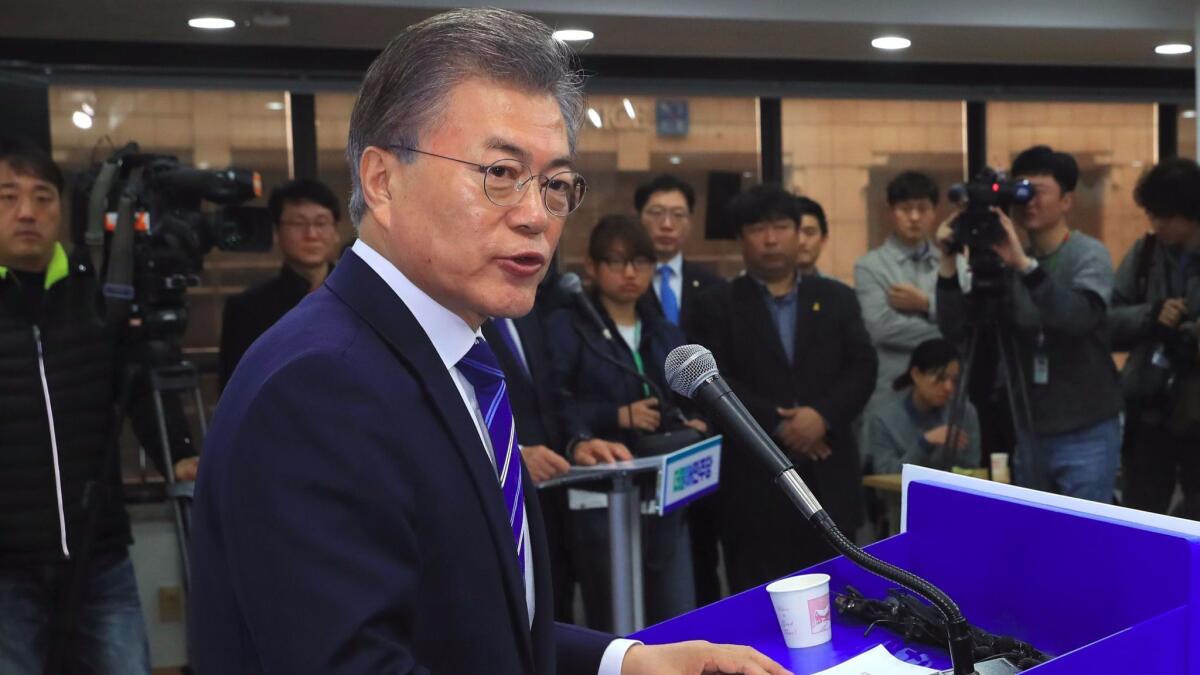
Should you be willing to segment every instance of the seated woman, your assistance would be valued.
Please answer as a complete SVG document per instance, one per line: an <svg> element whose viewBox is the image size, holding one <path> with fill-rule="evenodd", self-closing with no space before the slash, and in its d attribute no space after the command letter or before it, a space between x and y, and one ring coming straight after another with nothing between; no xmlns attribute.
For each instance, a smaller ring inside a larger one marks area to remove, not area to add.
<svg viewBox="0 0 1200 675"><path fill-rule="evenodd" d="M895 395L872 409L868 417L867 450L877 474L900 473L902 464L913 464L944 470L957 466L974 468L980 466L980 440L978 416L970 402L966 401L956 441L948 439L949 404L955 391L961 367L958 351L950 341L938 338L922 342L912 354L908 370L894 382Z"/></svg>
<svg viewBox="0 0 1200 675"><path fill-rule="evenodd" d="M684 417L673 400L659 401L657 393L670 394L662 365L669 351L685 342L682 333L643 298L650 288L656 257L651 239L640 222L626 216L614 215L603 218L591 232L585 269L592 282L591 299L613 339L609 341L586 315L575 308L557 310L547 320L547 333L555 372L559 416L571 447L582 438L598 438L624 444L636 453L652 434L689 426L706 434L703 422ZM664 516L643 518L645 606L647 625L659 622L695 608L693 573L684 508ZM607 631L612 629L609 551L606 495L575 490L568 492L572 511L569 524L573 562L580 580L588 626Z"/></svg>

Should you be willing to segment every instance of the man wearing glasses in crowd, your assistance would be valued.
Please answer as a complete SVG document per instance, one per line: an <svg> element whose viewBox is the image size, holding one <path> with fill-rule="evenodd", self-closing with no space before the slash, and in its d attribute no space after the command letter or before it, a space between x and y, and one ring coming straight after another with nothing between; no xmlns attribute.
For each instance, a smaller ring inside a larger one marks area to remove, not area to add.
<svg viewBox="0 0 1200 675"><path fill-rule="evenodd" d="M337 254L338 238L339 201L332 191L320 181L298 178L272 190L268 205L275 227L276 241L283 258L283 265L278 275L228 299L224 309L220 347L219 385L223 390L238 363L254 341L307 295L323 283Z"/></svg>
<svg viewBox="0 0 1200 675"><path fill-rule="evenodd" d="M360 236L324 284L254 343L228 385L211 425L193 507L189 641L198 673L560 673L564 675L698 675L711 672L784 675L784 669L752 649L696 642L647 646L555 621L542 510L518 449L505 378L480 328L488 318L522 316L530 311L567 217L581 202L587 183L570 167L584 102L572 51L537 20L501 9L472 9L443 13L406 28L370 66L350 119L347 149L353 187L349 211Z"/></svg>

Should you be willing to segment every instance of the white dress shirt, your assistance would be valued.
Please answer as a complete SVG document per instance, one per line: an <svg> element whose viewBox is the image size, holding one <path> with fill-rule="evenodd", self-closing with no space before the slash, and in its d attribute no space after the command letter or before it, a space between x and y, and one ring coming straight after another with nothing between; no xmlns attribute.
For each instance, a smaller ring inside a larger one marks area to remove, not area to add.
<svg viewBox="0 0 1200 675"><path fill-rule="evenodd" d="M682 309L682 290L683 286L682 275L682 264L683 260L682 253L678 253L665 263L660 263L656 264L652 287L661 304L662 299L661 286L661 273L659 269L663 264L671 269L672 273L669 278L669 285L675 295L679 308Z"/></svg>
<svg viewBox="0 0 1200 675"><path fill-rule="evenodd" d="M438 303L414 284L389 261L359 238L351 249L385 281L407 307L431 341L456 385L466 408L471 414L485 454L494 467L495 462L490 439L473 387L456 366L482 335L477 329L473 329L462 319ZM639 642L616 638L605 651L597 675L619 675L625 654L631 647ZM527 614L532 625L536 604L534 584L533 555L526 555L524 572ZM526 510L524 528L524 549L530 551L528 519ZM501 322L501 329L507 328L511 321ZM529 499L530 490L524 494Z"/></svg>

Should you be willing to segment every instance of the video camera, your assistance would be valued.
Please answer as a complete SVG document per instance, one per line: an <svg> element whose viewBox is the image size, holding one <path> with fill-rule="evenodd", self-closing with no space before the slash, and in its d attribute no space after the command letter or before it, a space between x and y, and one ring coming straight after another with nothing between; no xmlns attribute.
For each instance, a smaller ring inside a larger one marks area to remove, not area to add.
<svg viewBox="0 0 1200 675"><path fill-rule="evenodd" d="M958 253L965 248L969 250L969 263L973 274L972 293L997 293L1002 292L1004 263L991 247L1003 241L1007 236L993 207L1007 210L1014 204L1025 204L1034 196L1034 189L1028 180L1007 180L1004 175L990 168L985 168L971 182L955 184L948 191L948 199L964 209L952 223L952 237L949 243L951 252Z"/></svg>
<svg viewBox="0 0 1200 675"><path fill-rule="evenodd" d="M214 248L233 251L267 251L272 245L272 227L268 210L242 205L262 194L261 178L257 172L236 169L208 170L185 166L173 155L142 153L136 143L128 143L81 180L76 195L73 230L76 244L89 248L95 269L99 272L110 314L126 314L130 325L149 339L180 337L187 327L186 288L198 285L204 256ZM205 208L205 201L220 208Z"/></svg>

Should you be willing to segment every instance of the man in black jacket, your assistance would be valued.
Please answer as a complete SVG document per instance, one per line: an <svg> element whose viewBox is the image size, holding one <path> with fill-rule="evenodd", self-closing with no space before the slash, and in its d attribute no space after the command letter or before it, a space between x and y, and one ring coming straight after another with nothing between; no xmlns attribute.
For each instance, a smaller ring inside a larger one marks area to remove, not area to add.
<svg viewBox="0 0 1200 675"><path fill-rule="evenodd" d="M119 675L149 673L147 641L133 570L126 550L131 541L129 519L122 502L119 467L106 465L115 412L122 351L117 328L104 320L94 274L85 259L71 260L59 242L62 173L44 152L24 142L0 140L0 500L0 672L10 675L41 675L52 640L51 627L61 620L62 604L75 567L83 557L87 562L65 668L69 671ZM90 555L82 552L87 519L82 503L87 483L108 477L109 489L98 513ZM195 478L195 458L180 461L174 469L179 479ZM138 415L140 438L155 439L150 415ZM146 395L133 402L137 410L148 412ZM157 462L162 453L147 442L149 454Z"/></svg>
<svg viewBox="0 0 1200 675"><path fill-rule="evenodd" d="M283 258L283 265L278 275L227 299L222 322L219 383L222 391L245 352L256 339L311 292L323 283L330 270L339 245L337 226L340 212L338 199L328 187L318 181L310 179L297 179L274 188L267 204L275 226L276 240Z"/></svg>
<svg viewBox="0 0 1200 675"><path fill-rule="evenodd" d="M834 279L797 274L798 226L801 219L794 196L778 187L758 186L735 198L730 205L730 224L738 228L747 274L705 293L698 301L689 335L712 351L722 374L759 424L775 438L832 518L847 533L852 533L861 522L860 464L850 425L864 407L874 387L877 361L853 290ZM737 593L833 556L834 552L771 481L771 477L748 452L729 441L723 453L720 504L720 530L731 589Z"/></svg>

